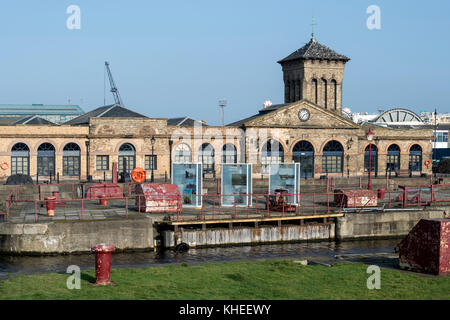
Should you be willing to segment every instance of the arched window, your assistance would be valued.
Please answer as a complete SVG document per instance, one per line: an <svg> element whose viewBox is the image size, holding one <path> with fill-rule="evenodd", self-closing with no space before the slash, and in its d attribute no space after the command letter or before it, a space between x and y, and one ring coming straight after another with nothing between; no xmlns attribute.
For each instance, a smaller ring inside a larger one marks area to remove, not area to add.
<svg viewBox="0 0 450 320"><path fill-rule="evenodd" d="M307 141L303 140L298 142L294 145L293 152L293 162L300 162L300 174L302 178L312 178L314 173L314 149L312 144Z"/></svg>
<svg viewBox="0 0 450 320"><path fill-rule="evenodd" d="M333 79L331 82L332 86L333 98L333 106L334 110L337 110L337 84L336 80Z"/></svg>
<svg viewBox="0 0 450 320"><path fill-rule="evenodd" d="M312 83L313 97L314 101L313 102L317 104L318 102L318 84L317 79L312 79Z"/></svg>
<svg viewBox="0 0 450 320"><path fill-rule="evenodd" d="M323 89L324 105L325 109L327 109L328 105L328 85L327 80L322 78L321 81Z"/></svg>
<svg viewBox="0 0 450 320"><path fill-rule="evenodd" d="M371 173L377 175L378 162L377 151L377 146L373 144L369 144L365 149L364 160L364 172L369 172L369 163L370 161L370 165L371 169L370 168Z"/></svg>
<svg viewBox="0 0 450 320"><path fill-rule="evenodd" d="M395 144L391 144L388 149L387 160L387 172L392 172L400 169L400 147Z"/></svg>
<svg viewBox="0 0 450 320"><path fill-rule="evenodd" d="M69 143L67 144L66 144L63 150L63 175L66 176L79 176L80 174L80 147L75 143Z"/></svg>
<svg viewBox="0 0 450 320"><path fill-rule="evenodd" d="M323 150L322 165L324 173L343 173L343 146L337 141L333 140L328 142L325 146Z"/></svg>
<svg viewBox="0 0 450 320"><path fill-rule="evenodd" d="M421 172L422 170L422 149L420 145L416 144L415 144L410 148L409 163L409 168L411 172Z"/></svg>
<svg viewBox="0 0 450 320"><path fill-rule="evenodd" d="M133 145L129 143L123 143L119 149L119 162L118 167L119 173L126 173L131 174L131 172L135 167L135 149Z"/></svg>
<svg viewBox="0 0 450 320"><path fill-rule="evenodd" d="M261 169L263 173L269 173L269 164L279 164L284 162L284 149L282 145L277 140L271 139L264 144L261 153L261 163L262 167Z"/></svg>
<svg viewBox="0 0 450 320"><path fill-rule="evenodd" d="M189 146L185 143L181 143L177 145L176 146L174 152L174 163L190 163L192 158L191 157L191 150Z"/></svg>
<svg viewBox="0 0 450 320"><path fill-rule="evenodd" d="M233 143L228 143L224 145L222 149L222 163L237 163L237 153L236 148Z"/></svg>
<svg viewBox="0 0 450 320"><path fill-rule="evenodd" d="M17 174L22 174L29 175L29 149L27 145L23 143L17 143L12 147L11 152L11 173L12 175Z"/></svg>
<svg viewBox="0 0 450 320"><path fill-rule="evenodd" d="M37 158L37 172L39 176L55 176L55 149L53 145L49 143L43 143L38 147Z"/></svg>
<svg viewBox="0 0 450 320"><path fill-rule="evenodd" d="M207 143L204 143L200 148L198 157L198 161L202 163L203 165L203 172L206 173L214 173L214 163L215 165L214 154L215 154L214 149L211 144Z"/></svg>

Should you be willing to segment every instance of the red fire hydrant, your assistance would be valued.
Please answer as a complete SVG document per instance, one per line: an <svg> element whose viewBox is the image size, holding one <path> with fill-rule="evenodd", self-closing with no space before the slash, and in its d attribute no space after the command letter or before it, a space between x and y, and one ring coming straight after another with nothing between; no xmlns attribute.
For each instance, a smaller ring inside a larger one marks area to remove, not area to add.
<svg viewBox="0 0 450 320"><path fill-rule="evenodd" d="M45 198L47 210L47 215L51 217L55 215L55 202L56 198L54 197L47 197Z"/></svg>
<svg viewBox="0 0 450 320"><path fill-rule="evenodd" d="M110 281L111 257L111 253L115 251L115 246L106 244L99 244L91 248L91 251L96 254L96 282L93 286L104 285L116 285Z"/></svg>
<svg viewBox="0 0 450 320"><path fill-rule="evenodd" d="M107 206L108 204L108 200L106 195L103 194L99 196L99 204L102 206Z"/></svg>

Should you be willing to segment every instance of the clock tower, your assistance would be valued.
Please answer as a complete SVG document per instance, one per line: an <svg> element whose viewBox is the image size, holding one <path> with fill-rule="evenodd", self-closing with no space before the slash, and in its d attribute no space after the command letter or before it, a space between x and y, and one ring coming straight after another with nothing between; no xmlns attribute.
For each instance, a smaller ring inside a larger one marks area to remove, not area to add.
<svg viewBox="0 0 450 320"><path fill-rule="evenodd" d="M304 99L314 103L325 109L341 114L342 106L342 85L345 65L350 59L317 42L313 35L309 42L304 46L278 62L282 66L285 89L285 103L292 103Z"/></svg>

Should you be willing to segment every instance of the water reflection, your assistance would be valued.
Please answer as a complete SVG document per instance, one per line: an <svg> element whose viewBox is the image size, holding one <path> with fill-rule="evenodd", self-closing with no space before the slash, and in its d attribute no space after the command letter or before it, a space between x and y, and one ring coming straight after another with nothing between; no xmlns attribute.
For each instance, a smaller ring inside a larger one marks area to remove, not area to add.
<svg viewBox="0 0 450 320"><path fill-rule="evenodd" d="M334 255L351 254L380 253L393 252L395 246L399 243L400 239L392 239L388 240L373 240L337 242L331 241L304 243L277 244L267 245L206 248L192 249L186 252L180 253L169 250L158 252L147 252L117 253L112 256L112 267L119 268L153 266L160 266L183 263L192 264L233 261L243 261L267 259L287 259L312 258L318 260L334 260ZM5 278L14 274L26 274L56 272L65 272L69 265L78 265L82 269L93 269L95 265L95 259L93 254L77 254L73 255L43 256L0 256L0 278Z"/></svg>

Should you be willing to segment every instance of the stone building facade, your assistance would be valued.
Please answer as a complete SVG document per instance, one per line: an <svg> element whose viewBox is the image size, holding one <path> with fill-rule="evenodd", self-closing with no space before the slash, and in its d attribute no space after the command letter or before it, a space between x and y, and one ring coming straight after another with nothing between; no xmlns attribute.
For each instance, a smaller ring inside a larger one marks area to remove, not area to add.
<svg viewBox="0 0 450 320"><path fill-rule="evenodd" d="M342 88L345 64L350 60L313 40L279 62L283 69L285 88L285 104L266 106L256 114L225 126L207 126L198 121L172 121L166 118L150 118L118 105L100 107L61 125L47 124L40 122L22 124L0 121L0 179L5 179L12 174L23 173L43 180L56 175L62 180L95 179L111 179L112 162L119 162L119 172L129 172L135 167L145 168L149 177L152 170L156 179L170 176L172 162L202 162L205 176L219 176L222 163L252 163L254 174L266 174L270 164L300 162L302 178L317 178L323 175L334 176L361 176L369 171L369 153L371 157L371 173L381 175L398 170L408 170L413 174L431 174L431 166L426 165L432 158L433 130L428 128L397 128L370 123L358 124L342 116ZM368 136L369 128L374 134L372 141Z"/></svg>

